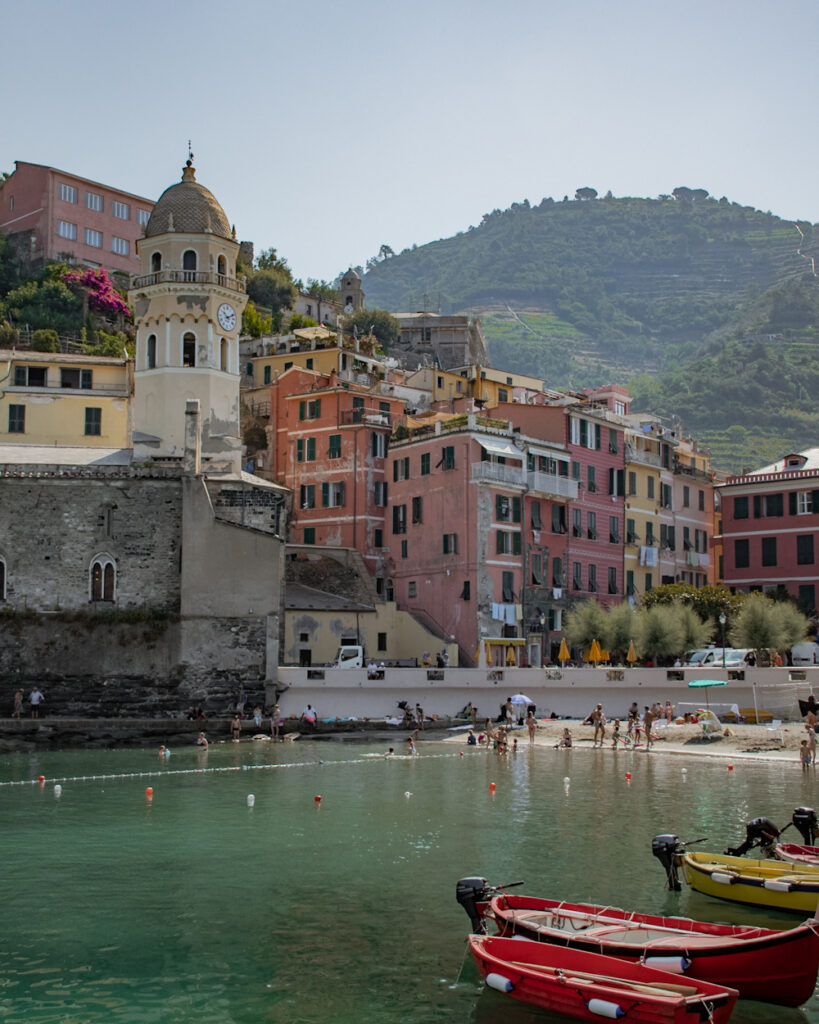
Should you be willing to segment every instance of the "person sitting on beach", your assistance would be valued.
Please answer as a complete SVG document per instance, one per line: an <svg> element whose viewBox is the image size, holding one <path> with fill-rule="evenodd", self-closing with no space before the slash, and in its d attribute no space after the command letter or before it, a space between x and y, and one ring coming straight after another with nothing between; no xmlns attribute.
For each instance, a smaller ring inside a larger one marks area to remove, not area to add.
<svg viewBox="0 0 819 1024"><path fill-rule="evenodd" d="M556 748L572 748L572 737L568 727L564 727L562 736L558 744L556 744Z"/></svg>
<svg viewBox="0 0 819 1024"><path fill-rule="evenodd" d="M473 746L477 744L477 740L473 729L469 729L467 736L467 745Z"/></svg>

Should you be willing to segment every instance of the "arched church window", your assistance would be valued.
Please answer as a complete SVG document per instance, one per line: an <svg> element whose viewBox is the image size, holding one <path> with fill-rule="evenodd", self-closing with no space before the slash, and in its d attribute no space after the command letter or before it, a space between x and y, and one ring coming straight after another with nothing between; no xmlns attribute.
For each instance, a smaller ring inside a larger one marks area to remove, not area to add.
<svg viewBox="0 0 819 1024"><path fill-rule="evenodd" d="M196 338L194 334L190 332L186 332L183 336L182 343L183 350L182 355L182 365L186 367L196 367Z"/></svg>
<svg viewBox="0 0 819 1024"><path fill-rule="evenodd" d="M157 252L153 252L151 256L151 272L156 273L160 272L162 268L162 260L161 253Z"/></svg>
<svg viewBox="0 0 819 1024"><path fill-rule="evenodd" d="M91 564L91 600L95 602L113 602L115 598L116 578L116 570L114 560L109 555L99 555Z"/></svg>
<svg viewBox="0 0 819 1024"><path fill-rule="evenodd" d="M197 268L197 253L193 250L186 250L183 254L182 260L183 278L186 281L194 281Z"/></svg>
<svg viewBox="0 0 819 1024"><path fill-rule="evenodd" d="M229 369L229 344L226 338L221 338L220 361L220 366L221 370L227 372Z"/></svg>
<svg viewBox="0 0 819 1024"><path fill-rule="evenodd" d="M155 334L151 334L147 340L147 354L146 365L148 369L152 369L156 367L156 354L157 340Z"/></svg>
<svg viewBox="0 0 819 1024"><path fill-rule="evenodd" d="M227 261L223 255L219 255L217 262L217 273L221 276L227 276Z"/></svg>

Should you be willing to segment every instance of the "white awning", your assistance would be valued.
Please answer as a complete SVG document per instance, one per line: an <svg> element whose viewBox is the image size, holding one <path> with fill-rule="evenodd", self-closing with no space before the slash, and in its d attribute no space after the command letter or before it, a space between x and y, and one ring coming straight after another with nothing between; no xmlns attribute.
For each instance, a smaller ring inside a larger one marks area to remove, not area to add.
<svg viewBox="0 0 819 1024"><path fill-rule="evenodd" d="M531 444L527 446L529 454L546 458L551 458L557 461L569 462L569 454L552 449L542 448Z"/></svg>
<svg viewBox="0 0 819 1024"><path fill-rule="evenodd" d="M500 440L479 438L479 443L483 449L493 455L522 460L524 453L511 442Z"/></svg>

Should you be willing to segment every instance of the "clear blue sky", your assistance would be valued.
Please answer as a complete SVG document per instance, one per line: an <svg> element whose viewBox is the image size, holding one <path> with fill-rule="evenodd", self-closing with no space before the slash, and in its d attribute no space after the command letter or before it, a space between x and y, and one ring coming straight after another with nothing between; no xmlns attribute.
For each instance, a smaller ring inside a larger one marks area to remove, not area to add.
<svg viewBox="0 0 819 1024"><path fill-rule="evenodd" d="M398 251L464 230L494 208L570 194L584 184L620 195L655 196L683 184L790 218L819 221L817 104L819 5L815 0L492 0L359 0L345 4L325 0L168 3L157 0L73 7L56 0L5 4L1 22L4 44L0 170L12 171L14 159L45 163L153 198L178 179L191 137L198 177L220 200L239 237L278 250L300 277L331 278L351 264L363 263L385 242Z"/></svg>

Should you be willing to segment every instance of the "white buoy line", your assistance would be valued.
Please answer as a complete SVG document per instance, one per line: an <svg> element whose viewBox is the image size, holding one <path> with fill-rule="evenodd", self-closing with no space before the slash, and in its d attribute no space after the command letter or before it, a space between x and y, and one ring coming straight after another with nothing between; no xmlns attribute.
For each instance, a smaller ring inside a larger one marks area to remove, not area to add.
<svg viewBox="0 0 819 1024"><path fill-rule="evenodd" d="M410 760L418 762L434 758L451 758L460 756L460 752L417 755L389 755L332 761L319 760L287 763L259 764L204 768L174 769L166 769L140 772L88 775L68 777L40 778L24 780L0 781L0 787L55 784L74 782L101 781L115 781L138 778L154 778L185 775L229 773L244 771L256 771L317 766L328 767L361 764L375 764L395 760Z"/></svg>

